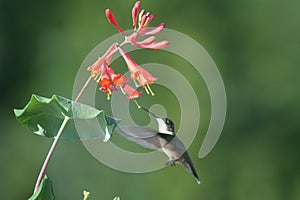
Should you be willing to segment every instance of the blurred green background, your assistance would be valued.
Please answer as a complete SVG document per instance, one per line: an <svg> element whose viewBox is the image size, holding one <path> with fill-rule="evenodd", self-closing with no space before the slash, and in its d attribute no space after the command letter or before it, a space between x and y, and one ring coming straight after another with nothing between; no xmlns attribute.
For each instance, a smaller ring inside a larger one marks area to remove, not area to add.
<svg viewBox="0 0 300 200"><path fill-rule="evenodd" d="M212 152L203 160L198 159L198 152L209 118L209 97L204 84L200 78L192 80L194 89L198 90L203 121L196 139L189 150L202 182L199 186L181 166L165 168L155 172L144 174L129 174L116 171L100 163L89 154L80 142L60 142L50 163L47 173L54 182L54 189L57 199L81 199L82 190L86 189L92 193L91 199L111 199L117 194L122 200L147 199L208 199L212 200L289 199L293 200L300 199L300 162L299 155L300 105L299 81L300 45L300 1L294 0L281 1L277 0L229 0L225 1L217 0L205 1L201 0L169 1L148 0L142 2L142 7L157 15L154 24L165 22L167 27L189 35L203 45L217 64L224 80L228 101L228 108L226 122L221 138ZM110 1L106 0L72 1L63 0L45 1L30 0L26 1L14 1L2 0L0 4L0 85L2 93L0 100L0 154L1 158L0 173L0 189L1 199L26 199L31 195L39 170L52 141L32 134L27 127L18 125L12 113L12 109L23 107L33 92L48 97L55 94L71 98L74 78L81 63L85 57L98 43L117 32L105 19L104 11L107 7L112 9L122 27L131 27L131 8L135 1L121 0ZM189 71L186 63L173 57L159 58L157 51L151 56L138 55L137 62L157 62L161 59L177 68L187 68L185 75L193 77L193 71ZM169 116L179 124L175 101L167 105ZM155 98L157 102L166 105L169 92ZM132 116L141 115L131 106ZM147 97L145 103L151 103L151 97ZM159 93L160 87L153 87Z"/></svg>

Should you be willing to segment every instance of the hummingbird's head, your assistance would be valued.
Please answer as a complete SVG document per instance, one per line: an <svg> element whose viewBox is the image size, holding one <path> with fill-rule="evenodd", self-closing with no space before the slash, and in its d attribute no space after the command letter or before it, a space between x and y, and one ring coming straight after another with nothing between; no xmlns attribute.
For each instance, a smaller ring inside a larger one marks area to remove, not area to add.
<svg viewBox="0 0 300 200"><path fill-rule="evenodd" d="M163 118L158 116L146 109L146 108L143 107L141 108L150 114L155 117L158 123L159 128L158 128L160 133L162 133L170 135L175 135L175 128L174 130L175 125L174 125L173 121L168 118Z"/></svg>
<svg viewBox="0 0 300 200"><path fill-rule="evenodd" d="M173 121L168 118L164 118L156 117L156 119L158 123L159 128L159 132L162 133L171 135L175 135L174 126L174 125Z"/></svg>

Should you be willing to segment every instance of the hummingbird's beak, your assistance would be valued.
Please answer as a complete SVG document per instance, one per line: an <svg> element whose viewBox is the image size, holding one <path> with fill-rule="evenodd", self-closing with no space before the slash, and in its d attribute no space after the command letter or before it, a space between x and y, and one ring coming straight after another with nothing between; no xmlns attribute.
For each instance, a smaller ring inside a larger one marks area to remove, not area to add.
<svg viewBox="0 0 300 200"><path fill-rule="evenodd" d="M159 117L145 108L142 106L141 107L142 109L150 114L156 118L161 118Z"/></svg>

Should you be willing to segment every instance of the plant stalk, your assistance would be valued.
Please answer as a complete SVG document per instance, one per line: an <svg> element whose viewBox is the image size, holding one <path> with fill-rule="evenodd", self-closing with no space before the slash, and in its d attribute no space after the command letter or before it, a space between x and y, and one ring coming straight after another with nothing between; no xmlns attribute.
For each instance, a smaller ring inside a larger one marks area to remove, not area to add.
<svg viewBox="0 0 300 200"><path fill-rule="evenodd" d="M45 174L46 169L52 156L63 131L67 123L70 119L69 117L65 116L65 117L55 138L50 149L44 162L40 172L34 189L34 193L37 191ZM89 83L90 83L92 79L91 75L87 80L78 94L74 101L77 102L78 102L80 98L86 89ZM129 42L125 39L119 46L121 47L127 43ZM115 51L111 52L111 53L108 57L114 54L117 50L117 48Z"/></svg>
<svg viewBox="0 0 300 200"><path fill-rule="evenodd" d="M89 77L80 91L74 101L77 102L78 102L78 101L82 95L85 90L92 79L92 78L90 75Z"/></svg>
<svg viewBox="0 0 300 200"><path fill-rule="evenodd" d="M45 174L45 172L51 157L53 154L55 147L56 147L62 133L67 123L70 119L68 116L65 116L64 121L63 121L59 130L56 137L55 138L44 162L40 172L35 186L34 193L37 191L43 178Z"/></svg>

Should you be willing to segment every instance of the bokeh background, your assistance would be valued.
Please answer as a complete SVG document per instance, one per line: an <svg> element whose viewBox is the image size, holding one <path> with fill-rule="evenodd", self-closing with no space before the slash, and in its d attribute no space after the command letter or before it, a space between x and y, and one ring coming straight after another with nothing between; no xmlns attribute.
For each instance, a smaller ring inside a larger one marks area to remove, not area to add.
<svg viewBox="0 0 300 200"><path fill-rule="evenodd" d="M163 62L183 71L184 75L189 78L199 98L202 120L198 135L189 150L202 182L200 186L180 167L168 167L155 172L143 174L130 174L116 171L100 163L89 154L80 142L60 142L50 163L47 173L54 182L54 189L57 199L81 199L84 188L92 193L91 199L112 199L115 195L120 196L122 200L147 199L205 199L216 200L289 199L293 200L300 199L300 162L299 155L300 105L299 81L300 45L300 2L296 0L281 1L277 0L229 0L225 1L217 0L206 1L202 0L168 1L144 0L141 6L156 14L155 23L165 22L168 28L185 33L203 45L217 64L224 80L228 101L228 110L225 126L219 142L211 153L204 159L198 159L198 151L210 117L210 106L208 93L200 76L195 76L193 71L189 69L188 63L173 56L150 52L131 55L139 62ZM23 107L33 93L51 97L52 93L71 98L74 78L81 63L85 57L98 43L117 32L105 19L104 10L111 7L123 28L131 26L131 8L134 2L129 0L49 1L14 1L2 0L0 4L0 87L2 92L0 110L0 187L1 199L26 199L31 195L39 170L52 141L32 134L26 126L18 126L11 109ZM167 101L173 95L154 85L157 94L155 98L145 97L141 100L148 106L155 100L165 106L169 116L179 123L177 101ZM130 107L132 116L140 123L147 123L148 118L139 112L134 106ZM105 102L101 106L108 108L105 96L99 93L99 99Z"/></svg>

